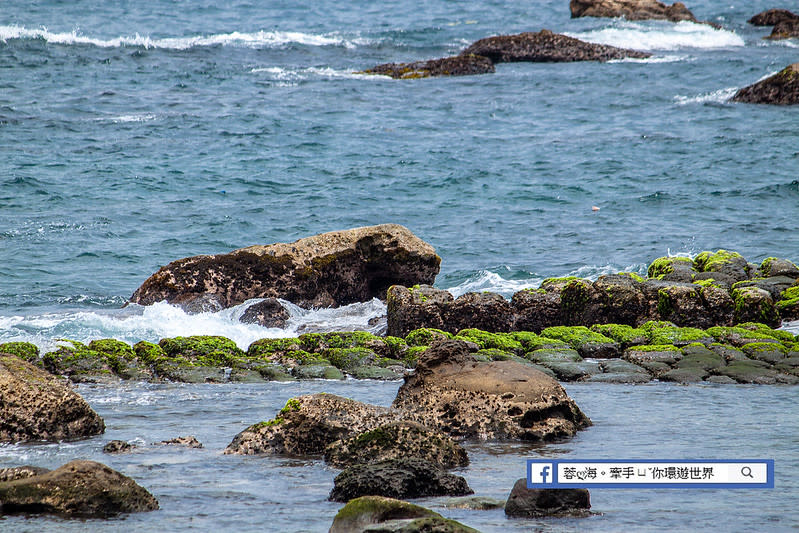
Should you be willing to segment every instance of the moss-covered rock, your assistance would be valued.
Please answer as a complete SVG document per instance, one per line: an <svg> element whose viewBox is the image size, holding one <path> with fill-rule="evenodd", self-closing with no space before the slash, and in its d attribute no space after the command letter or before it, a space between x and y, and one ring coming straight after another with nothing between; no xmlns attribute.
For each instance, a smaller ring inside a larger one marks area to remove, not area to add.
<svg viewBox="0 0 799 533"><path fill-rule="evenodd" d="M0 353L10 354L20 358L33 364L37 364L40 360L38 347L32 343L26 342L9 342L0 344Z"/></svg>
<svg viewBox="0 0 799 533"><path fill-rule="evenodd" d="M291 338L266 338L257 340L250 344L246 353L247 357L251 358L272 360L273 355L277 353L301 350L303 345L299 338L293 337Z"/></svg>
<svg viewBox="0 0 799 533"><path fill-rule="evenodd" d="M462 340L474 342L482 349L495 349L518 354L524 352L523 347L521 342L515 339L513 334L507 333L492 333L472 328L459 331L455 337Z"/></svg>
<svg viewBox="0 0 799 533"><path fill-rule="evenodd" d="M293 376L299 379L325 379L340 380L345 379L346 376L337 368L331 365L317 364L309 364L307 365L301 365L293 368L292 373Z"/></svg>
<svg viewBox="0 0 799 533"><path fill-rule="evenodd" d="M105 354L90 349L84 344L78 341L70 340L61 340L67 344L60 345L56 350L46 353L42 357L42 362L45 369L52 374L67 376L72 382L101 382L105 383L118 381L119 377L115 374L110 362Z"/></svg>
<svg viewBox="0 0 799 533"><path fill-rule="evenodd" d="M734 326L732 327L714 327L706 329L706 333L714 337L719 343L728 344L739 347L752 342L770 342L779 343L779 340L770 334L766 334L760 331Z"/></svg>
<svg viewBox="0 0 799 533"><path fill-rule="evenodd" d="M691 282L693 273L693 262L689 257L661 257L656 259L649 265L647 274L650 279L654 279L670 281L678 281Z"/></svg>
<svg viewBox="0 0 799 533"><path fill-rule="evenodd" d="M160 340L159 344L169 358L180 358L198 366L219 367L233 367L245 356L244 352L230 339L220 336L190 336L186 337L165 338Z"/></svg>
<svg viewBox="0 0 799 533"><path fill-rule="evenodd" d="M732 292L732 297L734 301L734 318L736 322L759 322L775 327L780 324L780 315L769 292L763 289L752 286L734 289Z"/></svg>
<svg viewBox="0 0 799 533"><path fill-rule="evenodd" d="M717 369L714 373L721 375L727 376L740 383L772 384L779 383L795 383L799 378L786 374L781 373L769 367L769 364L759 361L734 361L722 368Z"/></svg>
<svg viewBox="0 0 799 533"><path fill-rule="evenodd" d="M584 380L590 376L601 373L600 363L596 362L583 361L579 362L559 361L550 361L540 363L554 372L559 380L568 382Z"/></svg>
<svg viewBox="0 0 799 533"><path fill-rule="evenodd" d="M683 369L697 367L707 371L719 368L724 366L725 362L722 356L711 350L702 344L698 343L694 343L684 347L681 350L683 356L676 364L677 367Z"/></svg>
<svg viewBox="0 0 799 533"><path fill-rule="evenodd" d="M567 343L574 349L578 351L582 357L589 358L607 358L618 357L620 354L620 345L613 340L583 326L560 326L544 329L541 334L543 337L551 338L561 340Z"/></svg>
<svg viewBox="0 0 799 533"><path fill-rule="evenodd" d="M576 350L563 346L565 347L551 349L549 348L541 349L525 354L525 358L537 363L554 362L573 362L582 361L582 358Z"/></svg>
<svg viewBox="0 0 799 533"><path fill-rule="evenodd" d="M441 340L454 337L453 335L447 332L434 328L419 328L412 331L405 337L405 341L409 347L428 346L435 340Z"/></svg>
<svg viewBox="0 0 799 533"><path fill-rule="evenodd" d="M711 272L720 274L731 278L737 281L747 280L749 276L749 266L746 260L738 253L720 249L715 252L704 251L696 256L693 263L694 269L698 272Z"/></svg>
<svg viewBox="0 0 799 533"><path fill-rule="evenodd" d="M87 349L95 351L104 355L107 362L116 375L123 379L130 380L148 380L153 377L146 362L142 361L132 347L127 343L114 339L102 339L90 341Z"/></svg>
<svg viewBox="0 0 799 533"><path fill-rule="evenodd" d="M766 278L776 276L785 276L795 279L799 278L799 268L792 262L790 260L773 257L768 257L762 261L760 266L756 274L759 277Z"/></svg>
<svg viewBox="0 0 799 533"><path fill-rule="evenodd" d="M653 368L662 368L658 365L652 367L647 364L655 362L662 364L671 365L680 360L683 356L682 352L675 345L642 345L628 348L624 353L622 358L632 363L643 366L651 371Z"/></svg>
<svg viewBox="0 0 799 533"><path fill-rule="evenodd" d="M694 342L711 343L713 340L712 336L700 329L688 327L678 327L669 322L648 321L639 327L648 334L650 344L655 345L668 345L683 346Z"/></svg>
<svg viewBox="0 0 799 533"><path fill-rule="evenodd" d="M689 366L672 369L659 375L658 379L662 381L681 383L695 383L703 381L707 377L709 376L709 372L700 366Z"/></svg>
<svg viewBox="0 0 799 533"><path fill-rule="evenodd" d="M424 532L459 533L478 533L477 531L452 520L446 519L439 514L414 504L395 499L376 496L364 496L349 501L337 514L330 529L329 533L351 533L363 531L370 529L379 530L381 524L385 526L384 531L402 531L407 533Z"/></svg>
<svg viewBox="0 0 799 533"><path fill-rule="evenodd" d="M628 325L618 324L600 324L591 326L591 330L613 340L621 345L622 349L630 346L647 344L649 341L649 337L646 331Z"/></svg>
<svg viewBox="0 0 799 533"><path fill-rule="evenodd" d="M776 304L776 308L780 314L781 318L789 320L795 320L799 319L799 284L795 284L782 292L779 300Z"/></svg>
<svg viewBox="0 0 799 533"><path fill-rule="evenodd" d="M769 342L767 343L760 343L756 342L747 344L742 347L743 351L749 358L765 362L773 365L786 358L788 350L785 346L778 344Z"/></svg>

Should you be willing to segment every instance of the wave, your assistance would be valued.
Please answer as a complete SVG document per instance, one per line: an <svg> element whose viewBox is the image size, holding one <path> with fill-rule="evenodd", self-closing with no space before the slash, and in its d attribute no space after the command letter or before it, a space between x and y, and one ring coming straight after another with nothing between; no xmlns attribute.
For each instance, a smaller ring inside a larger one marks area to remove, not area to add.
<svg viewBox="0 0 799 533"><path fill-rule="evenodd" d="M137 47L148 49L186 50L197 47L226 46L258 48L279 48L294 44L310 46L340 46L352 49L365 41L360 39L348 40L336 34L316 34L281 31L235 32L218 34L154 39L149 36L143 36L137 33L133 36L122 36L106 39L82 35L77 29L70 32L51 32L45 28L32 29L14 25L0 25L0 41L6 43L10 40L42 40L50 44L73 45L89 45L104 48Z"/></svg>
<svg viewBox="0 0 799 533"><path fill-rule="evenodd" d="M263 75L271 81L291 85L301 81L312 79L339 79L381 80L389 79L384 76L379 76L360 73L356 71L335 69L328 67L288 68L281 67L274 66L270 67L258 67L250 69L250 73Z"/></svg>
<svg viewBox="0 0 799 533"><path fill-rule="evenodd" d="M576 33L567 33L567 35L589 42L633 49L658 51L663 50L674 50L688 48L708 49L738 47L742 47L746 44L743 39L732 31L721 29L716 29L708 25L688 22L671 23L655 22L632 22L619 19L613 19L612 26L599 29Z"/></svg>
<svg viewBox="0 0 799 533"><path fill-rule="evenodd" d="M696 96L675 96L674 101L677 105L700 104L719 104L728 102L736 93L739 89L736 87L722 89L708 93L701 94Z"/></svg>

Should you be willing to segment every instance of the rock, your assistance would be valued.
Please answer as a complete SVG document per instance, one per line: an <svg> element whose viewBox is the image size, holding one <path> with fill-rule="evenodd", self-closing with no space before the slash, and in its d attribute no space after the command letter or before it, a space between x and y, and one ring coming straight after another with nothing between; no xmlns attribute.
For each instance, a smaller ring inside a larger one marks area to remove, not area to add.
<svg viewBox="0 0 799 533"><path fill-rule="evenodd" d="M715 252L704 251L700 253L694 258L693 267L697 272L708 272L724 276L737 282L749 279L749 263L738 253L720 249Z"/></svg>
<svg viewBox="0 0 799 533"><path fill-rule="evenodd" d="M799 63L794 63L776 74L754 84L740 89L731 100L736 102L787 105L799 104Z"/></svg>
<svg viewBox="0 0 799 533"><path fill-rule="evenodd" d="M43 474L49 472L49 469L27 465L26 466L6 468L0 469L0 483L14 481L20 479L24 479ZM2 506L0 503L0 509Z"/></svg>
<svg viewBox="0 0 799 533"><path fill-rule="evenodd" d="M515 317L514 329L539 333L545 328L559 325L564 323L561 307L561 298L559 292L551 292L541 289L527 289L516 292L512 297L511 303Z"/></svg>
<svg viewBox="0 0 799 533"><path fill-rule="evenodd" d="M223 452L227 454L249 455L258 454L322 455L328 445L338 440L351 437L378 426L399 419L399 413L390 409L366 404L331 394L318 393L290 399L274 419L253 425L238 434Z"/></svg>
<svg viewBox="0 0 799 533"><path fill-rule="evenodd" d="M113 454L126 453L132 451L136 446L133 445L125 441L119 440L112 440L105 444L103 448L103 453Z"/></svg>
<svg viewBox="0 0 799 533"><path fill-rule="evenodd" d="M421 328L431 328L442 329L446 328L444 317L448 308L454 300L452 294L447 291L433 288L427 285L415 286L408 288L396 285L389 288L386 295L387 311L387 334L396 337L405 337L413 330Z"/></svg>
<svg viewBox="0 0 799 533"><path fill-rule="evenodd" d="M752 286L734 289L732 295L735 305L734 321L737 323L748 322L759 322L774 327L779 327L781 321L779 314L772 298L768 291Z"/></svg>
<svg viewBox="0 0 799 533"><path fill-rule="evenodd" d="M9 342L0 344L0 354L6 354L13 355L30 363L36 365L39 360L39 350L37 346L28 342Z"/></svg>
<svg viewBox="0 0 799 533"><path fill-rule="evenodd" d="M545 337L564 341L579 353L582 358L615 358L621 355L619 344L601 334L591 330L583 326L558 326L545 329L540 334Z"/></svg>
<svg viewBox="0 0 799 533"><path fill-rule="evenodd" d="M783 20L791 20L799 18L799 15L795 14L788 10L782 9L770 9L754 16L747 21L749 23L756 26L773 26Z"/></svg>
<svg viewBox="0 0 799 533"><path fill-rule="evenodd" d="M474 328L494 332L507 332L512 329L514 320L512 309L509 302L500 295L493 293L467 293L460 296L446 308L444 319L448 331L454 332L469 328Z"/></svg>
<svg viewBox="0 0 799 533"><path fill-rule="evenodd" d="M447 469L468 465L468 458L465 450L448 436L442 433L413 422L403 421L385 424L350 438L337 441L329 445L325 451L325 461L336 467L340 467L377 462L389 459L408 457L420 458L432 463L441 468Z"/></svg>
<svg viewBox="0 0 799 533"><path fill-rule="evenodd" d="M792 262L788 260L770 257L763 260L756 273L757 277L762 277L766 278L771 277L779 277L784 276L796 280L799 276L799 268Z"/></svg>
<svg viewBox="0 0 799 533"><path fill-rule="evenodd" d="M284 328L290 317L289 313L276 298L267 298L262 301L248 307L241 316L240 321L244 323L257 324L269 328Z"/></svg>
<svg viewBox="0 0 799 533"><path fill-rule="evenodd" d="M547 516L570 517L584 517L590 515L590 496L587 489L527 489L527 478L521 478L515 483L505 505L505 514L510 517L531 518Z"/></svg>
<svg viewBox="0 0 799 533"><path fill-rule="evenodd" d="M698 22L691 11L681 2L676 2L670 6L654 0L570 0L571 18L588 17L607 17L612 18L623 17L629 20L645 20L649 19L660 20L666 20L674 22L685 21Z"/></svg>
<svg viewBox="0 0 799 533"><path fill-rule="evenodd" d="M647 274L650 279L654 279L666 281L672 281L688 283L692 282L695 272L693 268L693 260L687 257L676 256L674 257L661 257L655 260L649 265Z"/></svg>
<svg viewBox="0 0 799 533"><path fill-rule="evenodd" d="M318 307L337 306L384 297L386 289L392 284L413 285L419 283L432 283L439 270L440 260L433 248L402 226L395 223L327 233L301 239L292 243L250 246L227 254L196 256L174 261L151 276L132 295L131 302L146 305L165 300L173 304L186 305L199 298L214 296L225 309L253 298L282 298L304 307Z"/></svg>
<svg viewBox="0 0 799 533"><path fill-rule="evenodd" d="M423 78L432 77L473 75L491 73L495 72L495 67L490 59L472 54L467 54L452 57L407 63L390 63L378 65L361 73L368 74L375 74L387 76L396 79Z"/></svg>
<svg viewBox="0 0 799 533"><path fill-rule="evenodd" d="M701 298L705 308L704 319L700 321L705 327L712 326L731 326L734 321L734 302L728 290L723 289L712 285L709 285L698 289Z"/></svg>
<svg viewBox="0 0 799 533"><path fill-rule="evenodd" d="M477 362L471 356L468 345L462 341L453 339L436 342L421 355L414 374L407 376L392 405L403 412L404 418L415 420L456 437L477 437L483 439L515 439L539 441L574 435L577 430L590 425L590 421L554 379L535 369L512 361Z"/></svg>
<svg viewBox="0 0 799 533"><path fill-rule="evenodd" d="M469 55L474 54L488 58L495 63L512 62L563 62L586 61L605 61L628 58L648 58L651 54L632 50L617 48L612 46L589 43L544 29L537 33L529 32L513 35L503 35L490 37L478 40L463 51L462 55Z"/></svg>
<svg viewBox="0 0 799 533"><path fill-rule="evenodd" d="M56 441L83 438L103 433L105 429L103 420L82 398L59 379L17 357L0 354L0 442Z"/></svg>
<svg viewBox="0 0 799 533"><path fill-rule="evenodd" d="M463 497L449 498L442 503L446 508L455 509L484 510L503 509L506 501L493 498L478 496L465 496Z"/></svg>
<svg viewBox="0 0 799 533"><path fill-rule="evenodd" d="M780 294L780 298L776 305L778 311L784 320L799 320L799 282L796 282L795 284L784 291Z"/></svg>
<svg viewBox="0 0 799 533"><path fill-rule="evenodd" d="M203 445L197 440L195 436L191 435L191 436L178 437L167 440L162 441L158 444L165 445L169 445L180 446L190 448L203 448Z"/></svg>
<svg viewBox="0 0 799 533"><path fill-rule="evenodd" d="M76 460L50 472L11 481L0 483L0 510L1 514L20 513L50 513L83 517L108 517L124 513L150 511L159 509L157 500L147 491L130 478L102 464L91 461Z"/></svg>
<svg viewBox="0 0 799 533"><path fill-rule="evenodd" d="M328 498L333 501L346 502L354 498L370 495L404 499L437 496L462 496L474 493L463 477L447 473L432 463L415 457L385 460L381 462L355 465L347 468L334 479L334 486Z"/></svg>
<svg viewBox="0 0 799 533"><path fill-rule="evenodd" d="M799 38L799 17L788 19L781 20L775 24L770 35L764 38L774 40Z"/></svg>
<svg viewBox="0 0 799 533"><path fill-rule="evenodd" d="M633 325L637 324L642 316L646 316L648 309L648 304L642 289L642 283L631 276L618 274L600 276L592 285L596 295L594 298L595 304L587 303L586 308L595 307L594 313L587 316L583 315L583 325L605 324L603 323Z"/></svg>
<svg viewBox="0 0 799 533"><path fill-rule="evenodd" d="M419 533L423 532L452 533L478 533L477 531L452 520L446 519L439 514L420 506L399 500L377 496L364 496L350 501L338 511L328 533L363 533L367 530L373 532L392 532Z"/></svg>
<svg viewBox="0 0 799 533"><path fill-rule="evenodd" d="M679 326L710 327L714 325L712 318L705 313L705 305L700 295L699 286L692 284L674 284L658 288L657 293L657 302L656 307L659 319L671 322Z"/></svg>
<svg viewBox="0 0 799 533"><path fill-rule="evenodd" d="M772 276L774 277L756 278L748 281L744 281L734 284L735 289L746 287L756 287L767 291L771 297L775 302L779 300L782 293L789 288L796 282L795 278L784 276Z"/></svg>

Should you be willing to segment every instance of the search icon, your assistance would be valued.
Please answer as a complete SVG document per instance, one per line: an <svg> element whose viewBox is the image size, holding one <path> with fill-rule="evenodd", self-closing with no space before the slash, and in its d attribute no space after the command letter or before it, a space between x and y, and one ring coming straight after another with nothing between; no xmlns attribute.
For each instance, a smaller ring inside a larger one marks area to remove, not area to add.
<svg viewBox="0 0 799 533"><path fill-rule="evenodd" d="M752 475L752 471L751 467L747 466L745 466L741 468L741 475L745 477L748 477L754 479L754 476Z"/></svg>

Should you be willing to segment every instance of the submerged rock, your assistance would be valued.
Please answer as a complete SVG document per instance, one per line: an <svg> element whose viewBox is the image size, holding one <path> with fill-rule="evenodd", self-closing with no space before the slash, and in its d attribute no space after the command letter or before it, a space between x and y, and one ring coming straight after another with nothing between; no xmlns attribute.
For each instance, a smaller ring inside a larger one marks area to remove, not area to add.
<svg viewBox="0 0 799 533"><path fill-rule="evenodd" d="M70 516L103 518L124 513L150 511L159 509L157 500L147 491L130 478L98 462L76 460L52 471L0 483L0 514L21 513L50 513Z"/></svg>
<svg viewBox="0 0 799 533"><path fill-rule="evenodd" d="M586 61L605 61L628 58L648 58L651 54L612 46L589 43L544 29L537 33L529 32L513 35L494 36L478 40L463 51L462 56L476 55L486 57L495 63L510 62L563 62Z"/></svg>
<svg viewBox="0 0 799 533"><path fill-rule="evenodd" d="M377 496L365 496L348 501L346 505L339 510L328 533L362 533L366 531L400 531L408 533L420 532L454 533L478 533L476 530L452 520L448 520L439 514L423 507L396 499Z"/></svg>
<svg viewBox="0 0 799 533"><path fill-rule="evenodd" d="M681 2L676 2L670 6L655 0L570 0L571 18L586 17L608 17L612 18L623 17L629 20L645 20L649 19L660 20L666 20L674 22L684 21L697 22L697 20L691 11Z"/></svg>
<svg viewBox="0 0 799 533"><path fill-rule="evenodd" d="M570 517L582 517L590 515L590 496L587 489L527 489L527 478L521 478L515 483L505 505L506 516L530 518L547 516Z"/></svg>
<svg viewBox="0 0 799 533"><path fill-rule="evenodd" d="M180 446L190 448L203 448L202 443L198 441L196 437L192 435L188 436L178 437L162 441L158 444L165 445L169 445Z"/></svg>
<svg viewBox="0 0 799 533"><path fill-rule="evenodd" d="M437 496L461 496L474 494L463 477L447 473L431 462L413 457L390 459L374 463L355 465L347 468L336 477L329 499L333 501L345 502L358 497L370 495L404 499Z"/></svg>
<svg viewBox="0 0 799 533"><path fill-rule="evenodd" d="M432 283L439 270L440 260L433 248L404 227L395 223L326 233L301 239L292 243L250 246L227 254L196 256L174 261L151 276L132 295L131 302L146 305L162 301L185 306L196 300L212 298L224 309L254 298L282 298L304 307L322 307L337 306L384 297L386 289L393 284L413 285L419 283Z"/></svg>
<svg viewBox="0 0 799 533"><path fill-rule="evenodd" d="M128 442L120 440L112 440L105 444L103 448L103 453L114 454L126 453L132 451L136 447Z"/></svg>
<svg viewBox="0 0 799 533"><path fill-rule="evenodd" d="M473 54L469 54L444 58L406 63L393 63L381 64L366 70L361 73L389 76L395 79L410 79L447 76L458 76L484 74L495 72L494 64L488 58Z"/></svg>
<svg viewBox="0 0 799 533"><path fill-rule="evenodd" d="M69 388L64 382L42 370L14 356L0 354L0 442L56 441L83 438L103 433L105 429L103 419L76 393Z"/></svg>
<svg viewBox="0 0 799 533"><path fill-rule="evenodd" d="M741 89L733 96L732 101L738 102L783 105L792 105L799 104L799 63L795 63L785 68L780 72L754 84Z"/></svg>
<svg viewBox="0 0 799 533"><path fill-rule="evenodd" d="M492 439L551 440L558 437L573 436L579 429L590 425L590 421L567 395L558 382L545 374L526 365L510 361L478 362L471 356L468 343L453 339L436 342L421 355L414 374L406 377L392 406L403 411L405 419L413 419L457 437Z"/></svg>

